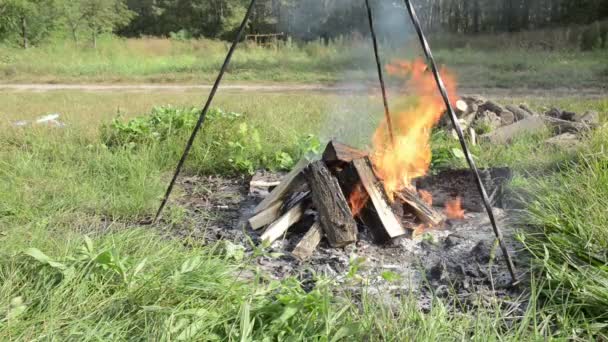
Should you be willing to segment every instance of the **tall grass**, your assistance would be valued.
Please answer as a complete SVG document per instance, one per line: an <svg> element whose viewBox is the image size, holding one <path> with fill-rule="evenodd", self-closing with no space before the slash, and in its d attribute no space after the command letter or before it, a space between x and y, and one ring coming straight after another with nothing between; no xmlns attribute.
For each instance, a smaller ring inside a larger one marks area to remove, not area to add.
<svg viewBox="0 0 608 342"><path fill-rule="evenodd" d="M181 242L172 240L165 227L153 230L136 226L138 218L152 214L165 187L164 176L174 166L185 138L179 134L160 142L144 141L113 146L83 127L93 125L93 131L99 130L99 121L82 115L80 124L70 121L64 129L5 127L0 135L0 295L0 340L56 339L61 340L121 340L132 339L169 340L467 340L529 340L605 338L606 276L606 233L605 229L608 168L605 161L606 130L597 132L579 162L546 177L530 180L526 185L537 197L530 210L536 230L524 238L543 277L531 287L531 301L521 316L512 318L497 303L466 311L454 311L436 298L429 312L418 309L415 292L389 301L367 294L353 296L331 280L319 278L313 292L305 292L295 278L277 282L257 273L251 260L238 260L223 252L222 246L183 246ZM316 133L327 120L321 108L323 95L311 95L299 105L293 96L274 98L278 103L242 101L242 108L256 107L239 121L260 130L263 152L272 157L278 148L297 148L297 139L290 140L291 133ZM510 165L534 165L535 155L550 155L549 147L540 147L543 136L527 137L512 146L474 151L482 163ZM229 130L223 120L211 120L188 166L189 172L231 172L226 150L204 159L207 144L219 141L222 133L232 136L239 132ZM455 142L438 137L435 148L451 149ZM605 106L605 101L572 104L572 108ZM543 163L558 160L561 167L570 155L542 158ZM52 106L44 93L28 98ZM538 176L545 167L538 167Z"/></svg>
<svg viewBox="0 0 608 342"><path fill-rule="evenodd" d="M75 46L71 41L57 40L25 51L14 47L0 46L0 74L7 82L208 82L214 79L227 50L227 42L206 40L176 40L152 38L126 39L106 36L95 49L85 46ZM465 87L534 87L549 88L572 87L603 87L608 79L608 71L604 62L608 55L608 49L586 52L571 50L550 51L524 47L505 48L498 44L491 48L483 48L477 41L496 42L490 38L474 37L453 39L458 42L464 39L469 42L446 48L442 41L452 41L439 35L435 53L441 63L447 65L458 75L460 83ZM283 43L273 49L246 43L241 44L235 54L226 77L228 81L257 81L329 82L344 81L358 82L374 79L374 62L368 41L359 39L338 39L326 44L319 41L304 43ZM394 58L409 59L422 54L419 47L413 39L408 45L395 47L388 41L382 44L383 59L387 62Z"/></svg>
<svg viewBox="0 0 608 342"><path fill-rule="evenodd" d="M606 140L608 131L604 129L595 134L589 146L577 162L565 165L561 171L548 178L537 179L533 184L534 200L530 207L530 224L542 230L525 238L526 245L535 257L538 266L547 279L546 295L561 309L565 307L571 310L580 310L584 312L588 320L608 327L608 315L605 309L608 305L608 231L606 225L608 218L608 159L606 153Z"/></svg>

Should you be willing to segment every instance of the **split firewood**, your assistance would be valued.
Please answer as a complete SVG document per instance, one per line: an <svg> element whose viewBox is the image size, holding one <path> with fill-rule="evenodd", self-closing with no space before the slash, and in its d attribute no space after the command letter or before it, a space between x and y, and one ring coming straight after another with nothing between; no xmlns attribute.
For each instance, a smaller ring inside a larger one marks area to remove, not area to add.
<svg viewBox="0 0 608 342"><path fill-rule="evenodd" d="M474 128L470 127L468 130L470 142L471 146L476 146L477 144L477 135Z"/></svg>
<svg viewBox="0 0 608 342"><path fill-rule="evenodd" d="M330 141L326 147L323 153L322 160L328 163L340 162L347 163L351 162L354 159L365 157L369 153L335 141Z"/></svg>
<svg viewBox="0 0 608 342"><path fill-rule="evenodd" d="M295 257L301 261L304 261L311 257L314 251L319 244L322 238L323 234L323 230L321 226L317 221L313 225L304 236L298 243L294 249L292 253Z"/></svg>
<svg viewBox="0 0 608 342"><path fill-rule="evenodd" d="M261 236L261 240L269 243L273 242L285 234L289 228L299 221L302 217L305 211L306 207L306 200L298 204L289 210L282 216L277 220L272 223Z"/></svg>
<svg viewBox="0 0 608 342"><path fill-rule="evenodd" d="M312 193L313 204L319 214L319 221L327 237L330 244L334 247L343 247L357 241L357 226L347 201L341 189L337 179L333 176L323 161L318 161L309 165L305 171L306 178Z"/></svg>
<svg viewBox="0 0 608 342"><path fill-rule="evenodd" d="M280 184L274 188L272 192L254 209L254 213L258 213L262 211L267 208L274 203L280 200L292 189L304 183L305 180L302 174L302 170L309 164L308 160L304 158L298 162L294 168L282 179Z"/></svg>
<svg viewBox="0 0 608 342"><path fill-rule="evenodd" d="M253 230L257 230L275 221L280 215L282 206L283 206L283 201L277 201L248 220L250 225Z"/></svg>
<svg viewBox="0 0 608 342"><path fill-rule="evenodd" d="M437 226L441 224L445 219L442 215L421 199L415 190L408 188L406 188L396 193L396 195L403 203L407 205L418 218L425 223L433 226Z"/></svg>
<svg viewBox="0 0 608 342"><path fill-rule="evenodd" d="M358 174L360 181L370 198L368 205L372 205L381 224L390 238L393 238L404 235L408 232L401 224L397 218L388 202L388 200L383 188L372 169L371 164L368 158L354 159L352 163Z"/></svg>

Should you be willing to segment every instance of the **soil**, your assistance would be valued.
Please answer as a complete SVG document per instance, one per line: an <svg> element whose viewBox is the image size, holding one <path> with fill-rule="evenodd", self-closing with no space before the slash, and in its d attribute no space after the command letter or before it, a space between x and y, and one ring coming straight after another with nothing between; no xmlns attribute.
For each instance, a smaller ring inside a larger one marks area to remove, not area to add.
<svg viewBox="0 0 608 342"><path fill-rule="evenodd" d="M28 84L10 84L0 84L0 90L7 91L44 92L64 90L97 92L101 91L114 92L152 92L156 91L171 92L181 92L212 89L210 84L166 84L160 83L138 84L41 84L34 83ZM460 87L459 94L482 94L489 97L500 98L520 97L525 98L551 98L573 96L580 98L605 98L608 94L608 88L556 88L552 89L508 88L474 88ZM374 88L376 84L367 84L363 83L338 85L326 84L269 83L225 83L220 86L220 90L235 92L311 92L329 92L333 93L350 92L367 92Z"/></svg>
<svg viewBox="0 0 608 342"><path fill-rule="evenodd" d="M309 261L301 262L290 256L290 252L312 223L314 216L308 216L308 222L294 229L287 239L276 241L263 256L253 256L254 249L251 243L260 246L259 233L249 229L247 222L255 206L261 199L260 195L250 195L248 178L203 177L186 177L179 180L184 192L176 201L187 210L187 224L179 224L171 230L178 238L195 243L208 244L223 240L242 246L246 255L254 259L257 267L266 277L276 279L292 276L299 278L305 287L312 288L319 276L331 278L356 297L363 292L377 296L391 304L397 304L400 296L415 293L421 309L426 310L430 308L432 295L444 297L458 308L498 305L505 307L514 315L522 314L526 304L524 299L525 285L512 286L511 279L487 217L485 213L467 213L463 221L450 221L440 229L429 230L414 238L404 237L396 239L385 245L376 245L362 233L357 243L342 249L331 248L324 239ZM514 211L495 208L495 214L505 236L510 251L522 250L514 238ZM524 268L525 256L514 254L515 262Z"/></svg>

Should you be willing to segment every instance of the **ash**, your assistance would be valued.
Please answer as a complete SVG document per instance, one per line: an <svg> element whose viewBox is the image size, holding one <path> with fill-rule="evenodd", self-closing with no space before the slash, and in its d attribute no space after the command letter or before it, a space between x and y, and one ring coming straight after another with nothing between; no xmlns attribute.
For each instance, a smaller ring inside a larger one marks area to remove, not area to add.
<svg viewBox="0 0 608 342"><path fill-rule="evenodd" d="M525 285L512 286L510 275L486 213L466 212L464 220L449 221L441 228L426 231L415 237L401 237L382 245L375 244L360 226L359 242L345 248L332 248L323 240L310 259L305 262L299 261L289 254L312 223L314 216L310 215L284 239L274 242L262 256L254 256L255 246L260 246L259 232L251 230L246 223L263 194L250 195L248 181L244 178L215 177L190 177L180 180L185 192L177 202L188 211L187 222L171 228L170 233L190 243L211 244L223 240L242 247L247 258L253 259L257 269L265 278L280 279L291 276L298 277L305 288L312 289L319 277L329 278L337 284L337 291L348 291L353 298L364 294L377 296L388 304L399 304L401 297L413 295L417 298L419 307L423 310L429 310L434 296L442 298L455 308L464 309L482 307L494 308L498 305L514 316L520 315L525 309ZM494 212L516 264L522 268L527 263L521 247L514 237L514 219L517 211L495 208Z"/></svg>

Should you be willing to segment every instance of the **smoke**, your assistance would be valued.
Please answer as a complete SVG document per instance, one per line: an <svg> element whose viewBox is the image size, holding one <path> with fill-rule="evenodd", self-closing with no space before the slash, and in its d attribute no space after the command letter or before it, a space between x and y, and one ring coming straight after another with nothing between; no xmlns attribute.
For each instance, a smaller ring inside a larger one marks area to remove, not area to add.
<svg viewBox="0 0 608 342"><path fill-rule="evenodd" d="M327 141L332 139L361 148L367 148L371 142L371 138L375 130L384 118L384 113L368 20L364 0L357 0L355 5L350 1L335 1L343 6L351 6L362 13L356 15L362 18L353 34L359 34L359 38L353 39L344 53L357 60L357 69L341 73L337 87L349 89L349 91L341 94L335 99L327 109L327 119L319 134L322 140ZM409 59L420 54L420 49L416 44L412 44L413 32L409 16L405 7L401 1L390 2L371 0L375 29L377 33L382 68L395 58ZM388 88L388 100L392 112L396 111L400 101L399 97L403 96L400 82L394 83L383 68ZM335 13L347 13L347 8L334 8Z"/></svg>

